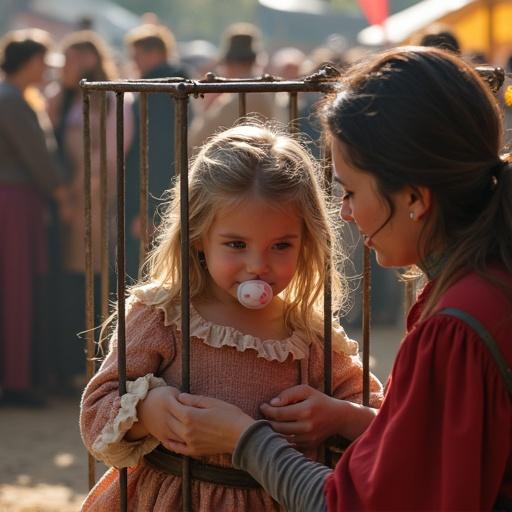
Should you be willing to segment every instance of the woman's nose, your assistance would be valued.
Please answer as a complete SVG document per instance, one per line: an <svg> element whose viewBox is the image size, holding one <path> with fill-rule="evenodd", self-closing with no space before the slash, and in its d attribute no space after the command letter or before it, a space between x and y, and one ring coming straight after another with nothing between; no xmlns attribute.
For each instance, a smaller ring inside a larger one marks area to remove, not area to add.
<svg viewBox="0 0 512 512"><path fill-rule="evenodd" d="M345 200L344 199L341 203L340 212L340 217L345 221L349 222L353 222L352 210L351 209L349 205L349 202Z"/></svg>

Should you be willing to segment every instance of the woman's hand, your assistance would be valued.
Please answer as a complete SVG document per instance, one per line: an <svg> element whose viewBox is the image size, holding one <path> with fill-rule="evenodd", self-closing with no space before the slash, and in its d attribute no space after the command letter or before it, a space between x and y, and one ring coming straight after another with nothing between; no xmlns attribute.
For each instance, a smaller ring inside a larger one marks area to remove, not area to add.
<svg viewBox="0 0 512 512"><path fill-rule="evenodd" d="M290 442L300 448L314 448L333 435L337 434L349 440L355 439L367 428L377 413L376 409L331 397L307 385L300 385L289 388L281 393L268 404L262 404L260 408L263 414L271 423L274 430L287 436Z"/></svg>
<svg viewBox="0 0 512 512"><path fill-rule="evenodd" d="M174 452L190 456L200 456L223 453L232 453L242 434L255 420L241 411L238 407L220 400L203 396L180 393L177 402L173 404L173 412L174 419L172 423L173 430L177 435L177 440L170 440L165 446Z"/></svg>
<svg viewBox="0 0 512 512"><path fill-rule="evenodd" d="M289 388L281 393L268 404L262 404L260 408L264 416L270 421L274 430L285 435L292 444L300 448L315 448L329 437L339 432L337 421L343 413L343 402L334 398L330 397L319 391L306 385L300 385Z"/></svg>
<svg viewBox="0 0 512 512"><path fill-rule="evenodd" d="M170 386L164 386L151 389L146 396L137 406L137 411L138 421L125 435L125 440L132 441L151 435L157 439L167 448L170 441L181 440L175 430L175 420L173 412L177 403L176 399L180 392L178 389Z"/></svg>

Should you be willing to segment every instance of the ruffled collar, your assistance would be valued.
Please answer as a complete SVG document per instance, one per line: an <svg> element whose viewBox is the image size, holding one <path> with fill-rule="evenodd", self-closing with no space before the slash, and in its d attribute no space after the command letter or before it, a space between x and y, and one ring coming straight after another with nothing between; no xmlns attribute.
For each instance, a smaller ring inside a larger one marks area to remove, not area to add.
<svg viewBox="0 0 512 512"><path fill-rule="evenodd" d="M283 340L271 339L263 340L257 337L243 333L232 327L215 324L203 318L198 312L193 305L190 305L190 336L199 339L209 346L216 348L220 348L224 346L236 348L240 352L250 349L255 350L258 356L267 360L283 362L291 355L293 360L300 360L308 357L310 343L296 331ZM164 289L151 284L131 291L137 300L146 305L155 307L164 312L164 326L175 325L179 328L181 324L181 304L167 300L168 292Z"/></svg>

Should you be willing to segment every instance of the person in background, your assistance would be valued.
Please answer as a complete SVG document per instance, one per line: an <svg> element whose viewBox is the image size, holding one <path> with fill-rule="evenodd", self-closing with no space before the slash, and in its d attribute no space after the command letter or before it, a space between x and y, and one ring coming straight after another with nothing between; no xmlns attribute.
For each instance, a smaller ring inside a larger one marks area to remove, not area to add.
<svg viewBox="0 0 512 512"><path fill-rule="evenodd" d="M340 217L357 225L368 247L375 252L379 265L388 267L419 266L428 280L409 313L406 334L396 358L380 411L331 398L309 388L295 387L279 394L261 409L270 422L256 420L231 404L202 396L180 394L170 412L174 418L169 449L191 456L233 452L232 465L248 472L287 510L314 512L399 510L420 511L483 511L512 509L512 188L512 157L502 153L503 129L500 109L488 86L471 67L452 52L422 46L390 49L347 71L324 110L325 126L330 137L336 179L343 187ZM333 470L305 458L278 433L295 436L293 440L326 431L335 431L354 441Z"/></svg>
<svg viewBox="0 0 512 512"><path fill-rule="evenodd" d="M44 402L43 392L47 383L45 363L49 350L45 343L44 331L37 328L40 307L48 300L41 293L42 282L48 266L47 237L48 204L52 200L65 201L65 193L62 177L51 154L51 135L43 131L38 116L25 97L31 86L41 86L46 68L45 57L51 44L50 34L36 29L7 32L0 42L0 65L3 75L0 85L0 316L0 403L41 406Z"/></svg>
<svg viewBox="0 0 512 512"><path fill-rule="evenodd" d="M148 221L150 234L158 222L157 209L164 191L169 188L175 172L175 141L175 102L169 94L155 93L149 95L147 108L148 122L149 204ZM124 40L141 79L154 79L168 77L187 77L188 73L179 62L175 38L171 31L161 24L147 23L130 31ZM134 132L133 142L126 157L126 272L130 279L136 279L139 271L139 247L142 234L140 221L139 190L141 136L140 131L140 98L137 96L133 104Z"/></svg>
<svg viewBox="0 0 512 512"><path fill-rule="evenodd" d="M53 329L55 346L54 359L56 374L56 391L75 392L82 389L85 372L84 344L77 336L85 330L85 237L84 192L83 117L83 103L80 80L103 81L116 79L118 74L110 49L101 36L89 29L71 33L62 40L60 45L64 56L64 63L59 81L53 83L47 88L48 110L54 128L60 162L67 175L68 202L65 218L61 218L58 254L59 266L56 270L56 305L54 313L59 320ZM98 314L101 303L100 291L101 233L100 206L100 128L101 94L92 92L90 96L91 158L92 237L96 322L100 321ZM114 95L108 94L106 109L107 186L108 190L107 208L112 212L108 217L111 224L116 194L115 174L116 170L116 107ZM133 133L132 96L126 93L124 108L124 138L125 152L129 148ZM109 224L110 246L113 247L113 226Z"/></svg>
<svg viewBox="0 0 512 512"><path fill-rule="evenodd" d="M267 55L263 48L261 31L255 25L248 23L235 23L227 28L224 34L217 72L222 76L229 79L244 79L251 78L261 75L267 62ZM212 134L219 130L231 127L239 118L239 104L238 93L226 93L220 94L210 93L205 96L205 102L202 114L198 113L191 125L189 133L189 146L194 153ZM260 94L254 93L246 95L246 114L256 114L262 119L273 119L275 114L274 99L272 94Z"/></svg>

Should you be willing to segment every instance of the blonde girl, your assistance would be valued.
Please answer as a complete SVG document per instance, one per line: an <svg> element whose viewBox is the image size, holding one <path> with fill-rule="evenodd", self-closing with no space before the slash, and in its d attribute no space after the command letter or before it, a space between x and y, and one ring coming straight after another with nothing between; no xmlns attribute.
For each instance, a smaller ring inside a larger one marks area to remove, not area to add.
<svg viewBox="0 0 512 512"><path fill-rule="evenodd" d="M323 379L323 295L327 269L331 263L331 246L335 243L325 198L319 183L318 170L307 152L298 142L268 126L247 123L218 134L203 147L193 163L189 178L189 223L191 392L228 400L252 416L261 417L260 406L291 385L303 383L321 390ZM95 457L114 467L128 467L128 494L130 510L181 510L181 458L171 448L180 441L174 417L181 378L180 295L181 291L179 182L175 184L153 251L145 267L145 280L131 289L126 312L127 393L119 399L116 336L112 337L109 354L84 393L81 412L81 432L86 446ZM193 510L210 511L279 510L279 506L247 474L232 468L230 457L222 454L191 460ZM333 388L334 396L359 402L362 391L362 371L355 344L336 323L334 331ZM115 510L119 503L118 473L111 468L91 491L84 504L83 510ZM247 307L239 290L255 280L268 291L263 304ZM333 271L332 282L336 308L343 296L340 276ZM309 457L317 458L317 446L324 439L316 438L301 446ZM379 405L382 387L372 378L372 404Z"/></svg>

